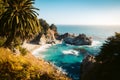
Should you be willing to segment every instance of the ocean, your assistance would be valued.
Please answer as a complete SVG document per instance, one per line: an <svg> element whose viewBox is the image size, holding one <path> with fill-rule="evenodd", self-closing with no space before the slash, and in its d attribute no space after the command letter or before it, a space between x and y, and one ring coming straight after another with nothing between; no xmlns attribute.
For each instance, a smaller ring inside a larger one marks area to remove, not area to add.
<svg viewBox="0 0 120 80"><path fill-rule="evenodd" d="M61 34L69 32L67 33L69 33L77 35L83 33L87 35L88 36L93 38L93 42L92 45L86 46L88 45L82 46L77 46L65 44L66 43L59 44L52 46L45 51L41 53L38 53L38 55L42 55L45 60L50 62L56 66L57 68L65 73L70 77L73 79L71 80L80 80L80 64L85 57L87 55L82 52L81 52L77 50L81 49L85 50L87 54L98 55L99 51L100 53L100 48L107 38L107 37L112 36L113 36L115 32L120 32L120 27L114 27L110 26L112 27L98 26L87 26L71 25L57 25L58 32Z"/></svg>

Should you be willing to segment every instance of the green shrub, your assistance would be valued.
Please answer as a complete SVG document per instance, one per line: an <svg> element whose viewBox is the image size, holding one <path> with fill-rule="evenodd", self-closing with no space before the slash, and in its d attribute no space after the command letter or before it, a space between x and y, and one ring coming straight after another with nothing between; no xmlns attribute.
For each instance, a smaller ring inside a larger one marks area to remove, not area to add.
<svg viewBox="0 0 120 80"><path fill-rule="evenodd" d="M1 47L4 43L6 39L2 37L0 37L0 45Z"/></svg>
<svg viewBox="0 0 120 80"><path fill-rule="evenodd" d="M19 52L20 50L21 55L23 55L23 56L27 54L28 50L27 52L26 48L19 47Z"/></svg>

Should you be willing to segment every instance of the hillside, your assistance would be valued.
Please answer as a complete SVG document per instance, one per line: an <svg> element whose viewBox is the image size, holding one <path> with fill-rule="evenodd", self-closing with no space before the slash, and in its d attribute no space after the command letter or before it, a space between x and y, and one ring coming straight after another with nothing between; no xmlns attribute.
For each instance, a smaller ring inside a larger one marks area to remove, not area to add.
<svg viewBox="0 0 120 80"><path fill-rule="evenodd" d="M1 50L0 55L0 80L71 80L68 78L59 71L56 69L50 64L42 59L38 59L34 57L31 53L26 53L28 54L24 56L20 55L16 55L8 49L2 48L0 48L0 52Z"/></svg>

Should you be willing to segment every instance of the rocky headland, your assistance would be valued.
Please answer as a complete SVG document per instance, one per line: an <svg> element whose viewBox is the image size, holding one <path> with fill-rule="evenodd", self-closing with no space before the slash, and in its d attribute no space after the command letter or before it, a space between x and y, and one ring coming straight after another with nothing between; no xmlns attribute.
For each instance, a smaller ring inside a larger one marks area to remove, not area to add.
<svg viewBox="0 0 120 80"><path fill-rule="evenodd" d="M88 37L84 34L80 34L77 36L73 34L68 33L64 33L66 34L60 35L56 38L59 40L63 40L66 44L77 45L75 46L86 45L91 45L92 43L92 38L90 37Z"/></svg>
<svg viewBox="0 0 120 80"><path fill-rule="evenodd" d="M30 41L30 43L41 45L48 44L53 44L51 43L55 44L56 42L56 37L58 33L57 31L57 27L53 24L49 25L45 20L41 19L40 18L41 31L37 36Z"/></svg>
<svg viewBox="0 0 120 80"><path fill-rule="evenodd" d="M57 32L57 28L56 25L53 24L49 25L45 20L41 19L39 20L40 22L41 28L41 32L30 41L30 43L35 44L41 45L48 44L55 44L61 42L65 42L66 44L77 45L75 46L87 45L91 45L92 43L92 38L90 37L88 37L84 34L75 35L70 33L65 33L60 35L58 31Z"/></svg>

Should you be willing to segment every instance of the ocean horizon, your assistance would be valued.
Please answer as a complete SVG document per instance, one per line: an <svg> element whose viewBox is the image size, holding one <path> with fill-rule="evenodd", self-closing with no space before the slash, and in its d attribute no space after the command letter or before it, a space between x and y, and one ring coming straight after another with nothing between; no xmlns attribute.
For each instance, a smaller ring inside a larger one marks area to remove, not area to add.
<svg viewBox="0 0 120 80"><path fill-rule="evenodd" d="M117 32L120 32L120 26L110 26L96 25L97 26L93 25L57 25L58 33L63 34L68 32L69 33L79 35L77 34L82 34L82 33L87 35L88 36L93 37L93 39L94 39L97 40L95 39L99 40L102 39L100 40L105 40L109 37L114 35L116 31Z"/></svg>
<svg viewBox="0 0 120 80"><path fill-rule="evenodd" d="M94 55L98 55L100 51L100 48L105 41L109 36L113 36L115 32L120 32L120 27L115 27L111 28L107 27L108 28L104 27L100 27L88 26L72 25L57 25L57 27L58 33L62 34L67 33L75 34L78 35L83 33L84 34L85 34L90 37L93 37L93 40L92 45L75 46L74 45L64 44L65 43L54 45L48 48L46 51L42 52L42 53L38 51L39 53L38 52L37 56L43 56L43 60L44 59L49 62L50 62L56 66L57 68L65 73L71 78L73 79L71 80L80 80L80 65L82 61L85 57L87 55L85 55L81 52L80 52L75 49L83 49L88 52L87 53L89 56L89 54Z"/></svg>

